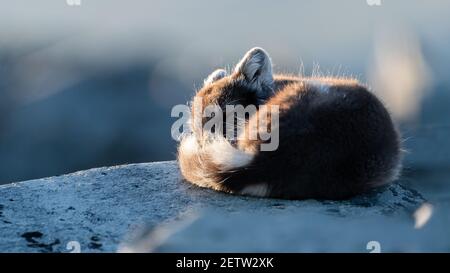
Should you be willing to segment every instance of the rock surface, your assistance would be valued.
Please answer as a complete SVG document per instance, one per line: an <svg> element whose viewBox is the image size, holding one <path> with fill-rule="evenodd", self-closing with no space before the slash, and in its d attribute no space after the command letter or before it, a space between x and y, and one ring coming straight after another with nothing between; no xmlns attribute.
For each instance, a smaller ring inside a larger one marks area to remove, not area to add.
<svg viewBox="0 0 450 273"><path fill-rule="evenodd" d="M432 216L428 222L427 211L420 217L427 222L421 229L414 228L418 220L413 217L414 212L426 201L417 191L407 188L398 183L366 195L342 202L309 200L295 201L235 196L199 188L181 181L176 161L136 164L88 170L62 176L28 181L0 186L0 252L7 252L99 252L134 251L179 252L238 251L288 252L335 251L369 252L367 244L372 241L380 245L382 251L450 251L450 236L446 229L450 223L448 209L442 204L430 211Z"/></svg>

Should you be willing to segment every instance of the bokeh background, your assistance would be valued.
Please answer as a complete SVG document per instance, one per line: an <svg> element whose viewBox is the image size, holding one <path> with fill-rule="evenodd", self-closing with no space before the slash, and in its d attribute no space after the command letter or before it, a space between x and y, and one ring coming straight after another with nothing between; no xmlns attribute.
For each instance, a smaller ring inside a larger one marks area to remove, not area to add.
<svg viewBox="0 0 450 273"><path fill-rule="evenodd" d="M450 171L450 0L417 1L399 0L381 0L381 6L369 6L366 0L240 1L169 1L81 0L80 5L68 5L76 0L0 0L0 184L62 174L99 166L175 159L176 143L171 137L170 128L175 119L169 115L173 105L186 103L210 71L220 67L232 67L249 48L260 45L271 54L277 72L353 76L368 84L386 104L401 127L407 152L403 180L434 198L448 198Z"/></svg>

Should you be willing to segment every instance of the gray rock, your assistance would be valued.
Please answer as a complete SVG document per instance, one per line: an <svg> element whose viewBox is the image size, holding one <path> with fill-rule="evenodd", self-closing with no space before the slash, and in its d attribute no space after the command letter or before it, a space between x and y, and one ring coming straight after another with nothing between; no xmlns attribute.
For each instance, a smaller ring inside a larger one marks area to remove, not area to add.
<svg viewBox="0 0 450 273"><path fill-rule="evenodd" d="M0 252L69 252L72 246L79 246L81 252L150 251L172 252L223 251L366 251L366 244L370 241L379 241L383 251L435 251L450 250L450 239L444 229L450 223L444 209L436 208L431 220L421 229L414 229L413 213L425 201L419 193L398 183L347 201L319 201L313 200L297 201L255 198L231 195L198 188L182 181L175 161L137 164L86 170L67 175L4 185L0 189Z"/></svg>
<svg viewBox="0 0 450 273"><path fill-rule="evenodd" d="M450 223L450 215L442 208L435 208L434 215L425 226L420 229L415 229L413 219L406 217L389 217L378 215L355 217L336 217L335 215L306 212L288 213L283 212L278 215L266 215L262 213L245 213L225 217L218 214L206 213L187 227L179 230L169 231L170 236L162 242L154 239L161 233L154 231L147 235L150 239L145 240L155 245L150 250L156 252L259 252L371 252L378 246L380 252L450 252L450 236L448 232L448 227ZM144 250L138 246L137 250Z"/></svg>

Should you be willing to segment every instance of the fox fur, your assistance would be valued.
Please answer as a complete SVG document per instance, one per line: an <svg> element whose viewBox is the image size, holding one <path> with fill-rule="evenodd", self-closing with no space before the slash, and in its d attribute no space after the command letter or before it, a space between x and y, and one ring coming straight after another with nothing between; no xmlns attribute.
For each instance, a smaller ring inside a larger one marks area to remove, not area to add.
<svg viewBox="0 0 450 273"><path fill-rule="evenodd" d="M291 199L326 199L337 200L350 198L391 182L398 177L401 167L401 157L400 136L386 108L368 88L353 79L325 77L308 77L273 74L271 58L263 48L254 48L249 50L229 75L224 69L215 70L205 81L202 88L196 93L195 98L201 100L203 106L217 105L225 112L225 106L230 104L255 105L259 110L262 105L279 107L279 120L277 128L270 128L279 132L279 145L275 151L261 151L260 146L265 141L242 138L232 141L223 136L205 137L201 128L195 128L191 121L192 133L183 136L178 148L178 160L184 180L196 185L230 193L255 196ZM258 115L247 117L247 125L251 119L257 119ZM203 118L202 125L207 121Z"/></svg>

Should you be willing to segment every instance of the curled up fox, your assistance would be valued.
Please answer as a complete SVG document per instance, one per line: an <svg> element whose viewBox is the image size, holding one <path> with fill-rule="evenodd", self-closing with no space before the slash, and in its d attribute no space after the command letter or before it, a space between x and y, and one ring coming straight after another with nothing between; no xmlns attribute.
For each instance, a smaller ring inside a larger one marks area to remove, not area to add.
<svg viewBox="0 0 450 273"><path fill-rule="evenodd" d="M229 137L220 129L205 130L205 126L212 117L195 114L197 109L193 109L189 124L191 133L183 135L178 150L178 160L183 178L196 185L230 193L255 196L291 199L330 199L337 200L349 198L379 186L385 185L396 179L401 169L401 151L399 134L386 108L367 88L354 79L323 77L308 77L273 74L271 58L263 48L253 48L245 54L230 74L220 68L208 76L194 97L192 107L200 104L200 113L209 106L213 106L224 114L220 128L225 128L230 124L242 124ZM239 120L233 115L230 122L227 108L231 105L253 106L256 111ZM250 130L260 133L265 130L278 138L273 149L263 149L271 140L259 137L250 138ZM261 115L262 108L275 110ZM267 128L262 128L261 124L265 124Z"/></svg>

